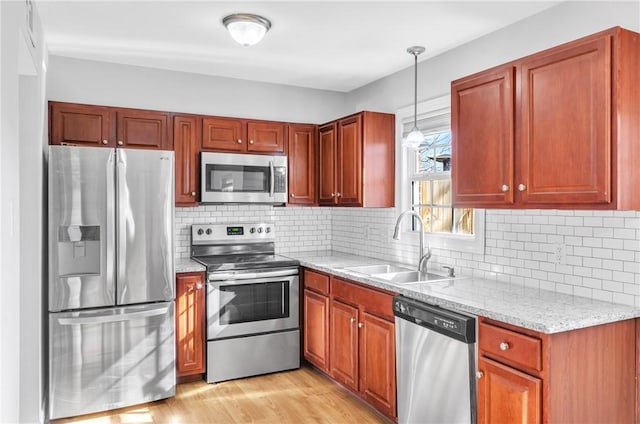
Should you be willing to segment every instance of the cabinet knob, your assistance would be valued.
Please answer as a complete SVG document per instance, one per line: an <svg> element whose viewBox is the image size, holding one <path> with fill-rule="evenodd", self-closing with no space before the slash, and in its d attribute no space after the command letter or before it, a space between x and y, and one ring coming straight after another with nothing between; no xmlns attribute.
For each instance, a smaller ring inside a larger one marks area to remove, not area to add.
<svg viewBox="0 0 640 424"><path fill-rule="evenodd" d="M505 184L504 183L501 187L502 192L506 192L509 191L509 186Z"/></svg>
<svg viewBox="0 0 640 424"><path fill-rule="evenodd" d="M483 371L477 371L476 374L477 379L481 379L484 375Z"/></svg>
<svg viewBox="0 0 640 424"><path fill-rule="evenodd" d="M356 321L355 317L351 317L350 319L350 323L352 323L352 324Z"/></svg>
<svg viewBox="0 0 640 424"><path fill-rule="evenodd" d="M242 144L242 140L240 139L238 139L237 142L238 144Z"/></svg>
<svg viewBox="0 0 640 424"><path fill-rule="evenodd" d="M293 193L292 193L289 195L293 198L295 198L295 194Z"/></svg>
<svg viewBox="0 0 640 424"><path fill-rule="evenodd" d="M519 184L518 186L518 190L521 192L526 190L526 185L524 184Z"/></svg>
<svg viewBox="0 0 640 424"><path fill-rule="evenodd" d="M358 322L358 328L363 328L364 327L364 323L360 322L359 324Z"/></svg>
<svg viewBox="0 0 640 424"><path fill-rule="evenodd" d="M252 144L254 144L254 140L250 140L249 143L250 144L254 145Z"/></svg>
<svg viewBox="0 0 640 424"><path fill-rule="evenodd" d="M122 140L118 140L117 143L120 147L121 146L125 144L124 143Z"/></svg>
<svg viewBox="0 0 640 424"><path fill-rule="evenodd" d="M108 143L108 140L104 139L106 140L102 140L102 144L105 145L109 144Z"/></svg>
<svg viewBox="0 0 640 424"><path fill-rule="evenodd" d="M507 351L510 347L509 343L505 342L501 342L499 346L500 350L503 351Z"/></svg>
<svg viewBox="0 0 640 424"><path fill-rule="evenodd" d="M197 283L196 286L197 289L199 290L203 288L203 284L201 283Z"/></svg>
<svg viewBox="0 0 640 424"><path fill-rule="evenodd" d="M191 196L194 197L196 196L196 192L194 191L195 192L191 192Z"/></svg>
<svg viewBox="0 0 640 424"><path fill-rule="evenodd" d="M335 195L337 195L337 197L341 197L341 193L339 192Z"/></svg>
<svg viewBox="0 0 640 424"><path fill-rule="evenodd" d="M335 195L333 192L331 193L330 194L331 197L335 197Z"/></svg>

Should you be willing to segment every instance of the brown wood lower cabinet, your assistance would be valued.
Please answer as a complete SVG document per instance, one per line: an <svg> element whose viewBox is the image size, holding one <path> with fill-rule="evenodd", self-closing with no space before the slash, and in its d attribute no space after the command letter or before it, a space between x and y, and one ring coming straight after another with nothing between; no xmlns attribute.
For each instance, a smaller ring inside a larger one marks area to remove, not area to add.
<svg viewBox="0 0 640 424"><path fill-rule="evenodd" d="M392 304L393 293L378 290L332 276L306 269L304 273L304 320L303 324L304 342L304 358L328 374L335 380L353 391L383 414L391 418L396 418L395 332Z"/></svg>
<svg viewBox="0 0 640 424"><path fill-rule="evenodd" d="M629 320L553 334L544 334L479 317L478 355L478 423L614 423L636 423L635 401L636 391L636 320Z"/></svg>
<svg viewBox="0 0 640 424"><path fill-rule="evenodd" d="M482 373L478 385L479 423L541 423L541 380L489 359L479 358L478 367Z"/></svg>
<svg viewBox="0 0 640 424"><path fill-rule="evenodd" d="M205 341L206 322L205 307L206 295L205 278L203 272L194 272L192 273L179 273L176 277L176 306L175 310L176 320L176 372L178 377L196 374L205 373Z"/></svg>

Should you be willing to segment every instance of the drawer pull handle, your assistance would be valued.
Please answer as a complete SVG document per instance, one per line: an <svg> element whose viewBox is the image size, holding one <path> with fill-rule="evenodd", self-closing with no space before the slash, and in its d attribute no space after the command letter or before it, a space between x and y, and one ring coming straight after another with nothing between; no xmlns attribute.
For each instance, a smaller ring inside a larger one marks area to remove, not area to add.
<svg viewBox="0 0 640 424"><path fill-rule="evenodd" d="M477 379L479 379L483 378L484 375L483 371L477 371L476 374Z"/></svg>
<svg viewBox="0 0 640 424"><path fill-rule="evenodd" d="M507 351L510 347L509 343L505 342L501 342L499 346L500 350L503 351Z"/></svg>

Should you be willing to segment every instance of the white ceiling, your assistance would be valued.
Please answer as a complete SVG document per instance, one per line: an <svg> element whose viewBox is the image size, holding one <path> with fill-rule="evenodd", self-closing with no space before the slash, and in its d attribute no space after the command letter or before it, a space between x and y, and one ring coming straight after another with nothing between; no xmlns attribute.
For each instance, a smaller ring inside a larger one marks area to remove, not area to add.
<svg viewBox="0 0 640 424"><path fill-rule="evenodd" d="M558 1L328 1L226 1L72 1L38 0L37 7L51 54L71 57L306 87L347 92L412 65L414 58L405 51L411 45L424 45L428 49L418 60L424 60L558 4ZM261 44L243 48L232 40L221 23L222 17L235 12L259 14L271 20L272 27Z"/></svg>

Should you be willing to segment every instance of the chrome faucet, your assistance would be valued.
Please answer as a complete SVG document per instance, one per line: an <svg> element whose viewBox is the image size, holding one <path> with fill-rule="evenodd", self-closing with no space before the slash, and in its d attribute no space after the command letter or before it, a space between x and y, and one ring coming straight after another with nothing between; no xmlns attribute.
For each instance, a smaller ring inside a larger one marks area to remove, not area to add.
<svg viewBox="0 0 640 424"><path fill-rule="evenodd" d="M427 262L431 256L431 250L429 246L427 246L427 250L428 251L424 252L424 236L425 238L424 222L419 214L411 210L406 210L399 215L396 222L394 232L393 239L398 240L400 239L400 226L401 222L405 216L409 215L416 219L420 225L420 239L419 248L418 271L421 272L427 272Z"/></svg>

